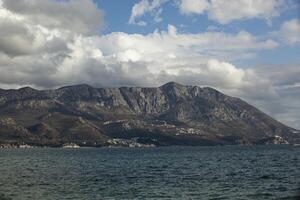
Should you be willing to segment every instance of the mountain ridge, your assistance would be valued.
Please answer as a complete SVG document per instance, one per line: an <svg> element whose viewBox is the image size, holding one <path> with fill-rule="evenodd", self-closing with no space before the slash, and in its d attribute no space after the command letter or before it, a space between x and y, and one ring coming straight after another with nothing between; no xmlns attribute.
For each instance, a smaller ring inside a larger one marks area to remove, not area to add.
<svg viewBox="0 0 300 200"><path fill-rule="evenodd" d="M25 87L14 90L0 90L0 143L26 143L34 145L59 146L65 143L77 143L82 146L105 146L112 139L119 139L139 141L148 145L216 145L239 144L255 144L264 141L271 142L267 139L280 137L291 144L299 143L299 130L288 127L272 118L246 102L238 98L228 96L210 87L187 86L174 82L169 82L159 87L130 87L108 88L95 88L86 84L67 86L52 90L39 90L29 87Z"/></svg>

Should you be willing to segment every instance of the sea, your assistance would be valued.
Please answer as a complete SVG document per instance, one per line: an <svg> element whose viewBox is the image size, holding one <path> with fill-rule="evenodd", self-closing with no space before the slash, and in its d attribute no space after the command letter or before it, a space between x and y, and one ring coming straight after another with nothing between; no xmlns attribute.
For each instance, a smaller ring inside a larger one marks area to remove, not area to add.
<svg viewBox="0 0 300 200"><path fill-rule="evenodd" d="M257 200L278 199L299 199L300 163L300 147L287 145L269 145L267 146L226 146L192 147L177 146L148 148L85 148L73 149L51 148L15 149L0 149L0 200L30 200L34 199L41 200L67 200L81 199L85 200L96 199L173 199L212 199L216 200L227 199L253 199Z"/></svg>

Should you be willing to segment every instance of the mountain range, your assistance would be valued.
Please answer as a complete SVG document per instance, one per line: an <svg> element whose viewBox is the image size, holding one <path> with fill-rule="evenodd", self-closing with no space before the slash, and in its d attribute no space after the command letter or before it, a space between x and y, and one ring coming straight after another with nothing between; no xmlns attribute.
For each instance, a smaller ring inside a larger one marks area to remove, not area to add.
<svg viewBox="0 0 300 200"><path fill-rule="evenodd" d="M279 122L242 100L238 98L228 96L210 87L186 86L174 82L170 82L156 88L127 87L113 88L95 88L88 85L80 85L68 86L53 90L38 90L28 87L18 89L0 90L0 145L16 145L25 144L37 146L50 146L57 147L67 144L75 144L81 146L119 146L154 145L158 146L167 145L233 145L238 144L242 145L261 144L282 144L286 143L295 144L300 143L300 132Z"/></svg>

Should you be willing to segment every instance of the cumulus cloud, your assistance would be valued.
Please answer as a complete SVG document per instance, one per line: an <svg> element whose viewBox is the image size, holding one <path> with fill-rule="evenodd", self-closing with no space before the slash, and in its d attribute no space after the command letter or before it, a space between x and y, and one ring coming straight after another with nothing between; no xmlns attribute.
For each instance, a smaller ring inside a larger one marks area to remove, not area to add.
<svg viewBox="0 0 300 200"><path fill-rule="evenodd" d="M14 0L16 1L1 0L0 7L0 51L10 56L31 55L41 52L50 53L66 51L66 40L70 38L71 35L78 34L90 35L96 33L102 24L103 19L101 10L97 9L91 1L87 0L80 1L78 0L74 0L58 2L49 0L41 1L34 0L28 1Z"/></svg>
<svg viewBox="0 0 300 200"><path fill-rule="evenodd" d="M285 21L282 25L279 31L275 33L282 41L290 45L293 45L300 44L300 21L297 19L290 19L292 20Z"/></svg>
<svg viewBox="0 0 300 200"><path fill-rule="evenodd" d="M256 105L261 105L267 111L273 110L266 105L259 102L271 102L270 99L278 99L288 88L277 90L283 85L297 85L300 81L298 72L292 71L284 78L282 73L280 77L262 76L268 72L261 72L257 69L241 68L233 64L236 60L243 60L255 55L260 50L277 48L279 44L272 40L259 37L245 31L234 33L224 33L211 28L211 31L193 34L179 32L175 26L169 25L167 30L157 30L146 35L115 32L104 35L95 34L103 22L103 12L90 0L80 0L60 1L48 0L42 1L32 0L28 5L20 0L12 1L0 0L0 87L10 88L28 85L39 88L53 88L73 84L86 83L95 86L158 86L172 80L180 83L214 87L228 94L245 98ZM134 22L139 23L138 19L146 12L158 9L162 1L147 1L146 5L151 8L144 9L134 11ZM274 116L284 116L292 110L282 106L282 110L276 112ZM294 82L289 78L294 74L298 74ZM275 78L283 82L274 82ZM290 124L297 123L290 120ZM73 19L77 23L71 23Z"/></svg>
<svg viewBox="0 0 300 200"><path fill-rule="evenodd" d="M179 7L181 14L202 14L206 12L209 19L216 21L222 24L227 24L233 21L237 20L241 20L255 18L261 18L269 21L273 17L279 15L281 10L283 6L283 1L281 0L236 0L210 0L212 1L204 0L180 0Z"/></svg>
<svg viewBox="0 0 300 200"><path fill-rule="evenodd" d="M147 22L140 20L137 19L140 18L146 14L151 14L153 17L154 15L154 20L155 22L159 22L163 19L160 16L160 15L162 11L161 5L167 1L169 0L151 0L153 1L145 0L141 0L141 1L135 4L132 8L131 15L129 19L129 24L133 24L143 26L147 25Z"/></svg>
<svg viewBox="0 0 300 200"><path fill-rule="evenodd" d="M278 16L283 4L283 0L267 0L269 1L261 0L238 0L240 1L232 0L211 0L211 7L208 14L208 17L213 20L217 21L222 24L226 24L232 22L230 21L256 18L260 18L268 20L275 16Z"/></svg>
<svg viewBox="0 0 300 200"><path fill-rule="evenodd" d="M264 80L268 80L272 87L275 93L276 94L267 100L253 97L253 96L249 97L250 102L258 106L266 112L277 119L284 123L299 129L300 127L300 106L299 102L300 96L300 64L294 65L259 66L254 69L259 76Z"/></svg>
<svg viewBox="0 0 300 200"><path fill-rule="evenodd" d="M179 8L181 13L184 14L201 14L205 11L209 9L210 4L208 0L181 0L179 3Z"/></svg>
<svg viewBox="0 0 300 200"><path fill-rule="evenodd" d="M55 28L68 29L80 33L94 33L99 30L103 23L103 13L92 1L88 0L72 0L64 1L42 0L44 1L36 0L25 1L23 0L2 0L2 13L5 12L9 15L13 15L18 16L29 22L51 28Z"/></svg>
<svg viewBox="0 0 300 200"><path fill-rule="evenodd" d="M244 20L256 18L266 20L269 25L273 17L279 16L281 12L290 6L290 1L278 0L221 0L174 0L178 7L181 14L186 15L194 15L207 14L208 18L221 24L228 24L234 21L239 20ZM129 20L129 24L132 24L144 26L147 25L147 22L142 20L137 20L147 14L154 16L154 21L158 22L162 20L160 16L162 11L162 5L171 0L141 0L132 7L132 11Z"/></svg>
<svg viewBox="0 0 300 200"><path fill-rule="evenodd" d="M47 88L66 84L87 83L95 85L111 86L128 85L140 85L149 86L162 84L168 80L176 80L187 83L191 79L196 84L217 86L219 85L226 89L245 87L251 83L246 80L250 76L255 77L251 71L240 69L227 61L239 59L247 56L257 50L263 49L276 48L277 44L271 40L264 40L256 37L247 32L243 31L236 34L228 34L220 32L207 32L196 34L179 34L175 26L169 25L167 31L155 31L147 35L135 34L129 34L121 32L116 32L101 36L97 35L87 35L64 28L53 28L21 20L20 24L15 20L10 23L17 27L22 27L21 31L15 31L13 38L30 37L31 41L25 38L28 48L21 52L14 52L10 49L20 49L20 42L13 39L7 40L9 49L0 42L2 52L0 61L1 71L0 79L2 84L29 84ZM5 35L5 30L0 33ZM7 34L7 39L12 35ZM220 60L227 60L226 63Z"/></svg>
<svg viewBox="0 0 300 200"><path fill-rule="evenodd" d="M95 24L94 19L89 22L86 27L74 27L74 24L69 24L68 16L78 15L81 11L79 5L81 1L30 1L32 5L25 5L22 0L18 4L12 3L18 1L4 1L0 9L0 37L0 82L4 85L23 85L27 84L44 88L54 87L68 84L87 83L94 85L110 86L131 85L139 85L144 86L159 85L169 80L178 80L182 82L193 80L195 84L221 86L225 89L229 89L248 86L247 76L256 76L249 70L240 69L229 62L253 56L256 50L277 48L277 43L271 40L267 40L256 37L245 31L241 31L236 34L231 34L220 32L207 32L195 34L183 33L178 33L176 27L169 25L166 31L157 30L152 33L145 35L116 32L100 36L96 34L92 34L95 29L89 28L89 24ZM87 5L91 11L91 16L82 17L81 22L83 23L96 15L102 16L102 14L90 0ZM163 2L158 0L150 3L144 3L152 9L156 8ZM54 9L65 11L66 19L54 13ZM142 12L136 11L136 16L140 16ZM45 11L48 6L51 11ZM98 20L97 24L103 21Z"/></svg>

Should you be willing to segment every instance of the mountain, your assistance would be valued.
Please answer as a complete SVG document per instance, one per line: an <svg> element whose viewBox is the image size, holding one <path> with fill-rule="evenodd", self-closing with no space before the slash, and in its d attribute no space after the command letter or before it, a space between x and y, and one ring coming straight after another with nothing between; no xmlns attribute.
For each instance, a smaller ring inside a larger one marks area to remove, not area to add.
<svg viewBox="0 0 300 200"><path fill-rule="evenodd" d="M284 125L250 105L241 99L225 95L218 91L209 87L185 86L174 82L170 82L157 88L124 87L116 88L94 88L88 85L79 85L63 87L55 90L37 90L27 87L16 90L6 90L0 89L0 144L11 144L15 145L24 144L43 146L61 146L67 143L77 144L81 146L128 145L219 145L244 144L261 144L281 141L294 144L300 142L300 132Z"/></svg>

